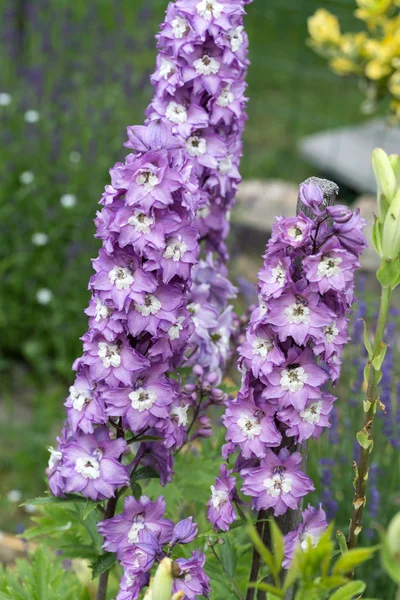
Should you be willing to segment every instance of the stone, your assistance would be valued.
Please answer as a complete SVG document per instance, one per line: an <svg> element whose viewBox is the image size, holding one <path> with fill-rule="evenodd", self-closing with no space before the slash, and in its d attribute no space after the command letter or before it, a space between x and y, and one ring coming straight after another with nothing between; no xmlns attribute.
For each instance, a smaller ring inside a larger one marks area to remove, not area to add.
<svg viewBox="0 0 400 600"><path fill-rule="evenodd" d="M339 185L343 184L360 193L375 193L376 185L371 163L371 155L374 148L381 147L389 154L398 153L400 149L400 128L390 128L384 119L376 118L358 125L320 132L309 136L300 141L299 150L304 159L329 178L333 178Z"/></svg>

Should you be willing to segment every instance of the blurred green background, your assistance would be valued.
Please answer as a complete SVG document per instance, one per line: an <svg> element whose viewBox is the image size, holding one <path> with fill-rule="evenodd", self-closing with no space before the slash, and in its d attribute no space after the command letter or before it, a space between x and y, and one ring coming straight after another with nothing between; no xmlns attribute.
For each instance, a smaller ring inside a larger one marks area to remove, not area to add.
<svg viewBox="0 0 400 600"><path fill-rule="evenodd" d="M19 491L24 499L43 493L47 446L55 440L63 414L63 403L72 380L71 365L82 349L79 338L86 330L87 283L91 273L90 257L95 257L99 243L95 240L93 220L104 185L109 182L108 169L124 156L125 127L140 122L152 94L148 76L154 69L156 52L154 36L162 19L168 0L0 0L0 283L0 374L1 380L0 427L0 529L15 532L28 518L16 501ZM306 134L363 120L359 109L362 99L356 82L331 75L323 62L306 45L306 18L322 5L339 16L344 28L356 26L353 0L255 0L248 8L246 25L250 40L249 103L242 172L244 178L278 178L298 183L315 172L297 156L296 143ZM331 468L335 503L351 491L353 440L362 416L358 404L360 346L350 349L342 382L342 406L337 430L343 438L336 446L326 437L314 445L310 468L319 483L315 499L328 493L324 463L318 461L328 457L337 463ZM399 472L391 468L379 515L385 525L398 502ZM385 432L378 441L377 481L392 462L394 449ZM348 506L336 518L347 527ZM396 389L389 390L393 410L397 412ZM365 310L374 315L373 299Z"/></svg>

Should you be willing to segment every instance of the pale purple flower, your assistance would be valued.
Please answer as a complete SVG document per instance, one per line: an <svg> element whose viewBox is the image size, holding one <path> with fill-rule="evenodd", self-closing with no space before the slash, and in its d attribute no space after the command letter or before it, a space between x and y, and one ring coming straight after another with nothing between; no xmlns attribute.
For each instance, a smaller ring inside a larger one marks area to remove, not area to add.
<svg viewBox="0 0 400 600"><path fill-rule="evenodd" d="M79 429L85 433L93 433L94 429L94 425L105 424L108 420L101 391L102 386L95 386L89 376L88 369L84 368L78 374L73 385L69 389L69 395L65 403L69 423L73 433Z"/></svg>
<svg viewBox="0 0 400 600"><path fill-rule="evenodd" d="M255 377L266 376L272 371L274 367L282 364L285 360L285 355L275 342L275 335L270 328L264 326L260 326L252 330L249 328L246 333L246 341L239 347L238 351L244 359L243 362L252 372Z"/></svg>
<svg viewBox="0 0 400 600"><path fill-rule="evenodd" d="M204 571L205 555L199 551L193 551L191 557L187 559L183 558L178 558L176 561L180 568L180 575L174 581L173 592L182 591L185 593L185 597L191 600L199 596L204 596L208 597L210 591L209 578Z"/></svg>
<svg viewBox="0 0 400 600"><path fill-rule="evenodd" d="M331 426L329 419L333 404L336 398L327 392L322 392L319 398L314 398L310 399L302 410L297 410L293 406L289 406L278 411L277 416L280 421L290 427L284 432L287 437L296 437L300 443L312 437L315 439L320 436L324 428Z"/></svg>
<svg viewBox="0 0 400 600"><path fill-rule="evenodd" d="M115 600L137 600L142 589L147 586L150 580L150 576L149 573L135 573L125 570L120 582L120 589L118 594Z"/></svg>
<svg viewBox="0 0 400 600"><path fill-rule="evenodd" d="M325 512L320 504L318 509L310 506L302 512L302 523L293 531L284 536L285 556L284 560L282 564L285 569L289 568L296 549L307 550L309 546L314 547L318 542L321 536L326 530L328 525Z"/></svg>
<svg viewBox="0 0 400 600"><path fill-rule="evenodd" d="M215 481L215 485L211 485L211 497L207 504L209 508L208 513L208 518L215 530L228 531L230 526L237 518L236 512L233 507L233 500L236 496L236 479L231 476L232 470L228 470L224 464L220 468L220 472Z"/></svg>
<svg viewBox="0 0 400 600"><path fill-rule="evenodd" d="M198 532L198 525L193 522L193 518L190 517L177 523L174 527L171 538L170 543L171 547L177 544L187 544L192 542L195 538Z"/></svg>
<svg viewBox="0 0 400 600"><path fill-rule="evenodd" d="M300 192L299 194L302 204L306 206L312 210L315 215L319 216L321 213L321 209L324 202L324 197L323 192L319 186L312 182L307 183L303 183L300 187Z"/></svg>

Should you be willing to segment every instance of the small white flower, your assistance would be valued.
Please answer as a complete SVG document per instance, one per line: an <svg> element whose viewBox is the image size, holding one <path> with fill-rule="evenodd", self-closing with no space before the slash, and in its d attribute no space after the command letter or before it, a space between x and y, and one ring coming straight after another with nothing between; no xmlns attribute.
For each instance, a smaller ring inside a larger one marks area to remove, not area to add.
<svg viewBox="0 0 400 600"><path fill-rule="evenodd" d="M322 401L318 401L312 403L301 412L300 413L300 417L307 423L311 424L315 424L319 423L322 409Z"/></svg>
<svg viewBox="0 0 400 600"><path fill-rule="evenodd" d="M49 240L48 235L45 233L41 232L37 232L32 235L32 243L36 246L43 246L47 244Z"/></svg>
<svg viewBox="0 0 400 600"><path fill-rule="evenodd" d="M308 380L308 375L303 367L297 367L295 368L283 369L281 373L280 383L281 389L292 392L298 392L304 387L304 383Z"/></svg>
<svg viewBox="0 0 400 600"><path fill-rule="evenodd" d="M240 49L241 46L243 42L243 37L242 32L244 28L242 27L244 26L239 26L235 29L230 31L228 35L231 43L231 49L234 53L235 52Z"/></svg>
<svg viewBox="0 0 400 600"><path fill-rule="evenodd" d="M96 479L100 477L100 463L96 458L92 457L89 458L85 457L81 457L76 460L75 465L75 471L80 474L87 479Z"/></svg>
<svg viewBox="0 0 400 600"><path fill-rule="evenodd" d="M19 178L21 183L25 185L29 185L30 184L34 181L35 177L32 171L26 171L22 173L21 174Z"/></svg>
<svg viewBox="0 0 400 600"><path fill-rule="evenodd" d="M292 488L292 482L290 477L284 474L276 473L271 477L264 480L263 484L268 494L274 497L277 497L283 494L286 494L290 492Z"/></svg>
<svg viewBox="0 0 400 600"><path fill-rule="evenodd" d="M194 61L193 65L195 69L198 74L206 76L216 74L220 71L220 63L214 58L206 54L202 57Z"/></svg>
<svg viewBox="0 0 400 600"><path fill-rule="evenodd" d="M92 401L92 392L88 389L82 389L72 386L69 388L69 392L72 403L74 409L80 412Z"/></svg>
<svg viewBox="0 0 400 600"><path fill-rule="evenodd" d="M284 309L284 313L287 319L288 323L293 324L299 324L303 323L308 324L310 321L310 309L306 306L301 303L294 303Z"/></svg>
<svg viewBox="0 0 400 600"><path fill-rule="evenodd" d="M229 500L229 494L227 490L218 490L214 487L216 486L211 485L211 503L212 507L216 510L220 510L220 508L226 504Z"/></svg>
<svg viewBox="0 0 400 600"><path fill-rule="evenodd" d="M81 153L77 151L71 151L69 157L70 162L71 162L74 164L78 164L81 160Z"/></svg>
<svg viewBox="0 0 400 600"><path fill-rule="evenodd" d="M178 17L174 18L171 23L172 29L173 34L176 39L180 39L190 31L189 22L185 19L178 16Z"/></svg>
<svg viewBox="0 0 400 600"><path fill-rule="evenodd" d="M276 267L272 269L272 283L278 283L279 285L283 285L285 281L286 273L285 269L282 265L282 263L278 263Z"/></svg>
<svg viewBox="0 0 400 600"><path fill-rule="evenodd" d="M159 75L165 79L168 79L169 75L171 75L174 71L174 64L170 61L164 58L161 58L161 64L159 70Z"/></svg>
<svg viewBox="0 0 400 600"><path fill-rule="evenodd" d="M273 349L274 345L271 340L258 337L252 342L252 350L254 355L259 355L263 359L265 359L270 351Z"/></svg>
<svg viewBox="0 0 400 600"><path fill-rule="evenodd" d="M10 490L7 494L7 498L9 502L15 503L19 503L21 501L22 495L21 491L17 490Z"/></svg>
<svg viewBox="0 0 400 600"><path fill-rule="evenodd" d="M186 148L189 154L194 157L201 156L206 154L207 147L207 143L206 139L198 136L192 136L187 139L186 144Z"/></svg>
<svg viewBox="0 0 400 600"><path fill-rule="evenodd" d="M326 277L332 277L340 274L341 270L338 266L342 263L342 259L340 257L334 258L328 256L324 256L318 265L317 271L319 276Z"/></svg>
<svg viewBox="0 0 400 600"><path fill-rule="evenodd" d="M71 208L75 206L77 202L77 199L75 195L68 193L67 194L63 194L60 199L60 203L63 208L67 208L67 209Z"/></svg>
<svg viewBox="0 0 400 600"><path fill-rule="evenodd" d="M219 167L219 171L222 175L226 175L229 172L233 165L232 156L227 156L219 162L218 169Z"/></svg>
<svg viewBox="0 0 400 600"><path fill-rule="evenodd" d="M0 106L6 106L10 105L12 100L12 96L10 94L3 92L4 93L0 93Z"/></svg>
<svg viewBox="0 0 400 600"><path fill-rule="evenodd" d="M172 340L179 339L180 335L180 333L183 329L182 321L183 322L184 321L184 317L179 317L177 321L172 325L170 327L168 331L169 338Z"/></svg>
<svg viewBox="0 0 400 600"><path fill-rule="evenodd" d="M260 316L262 316L266 314L268 309L265 301L262 297L261 294L258 298L259 306Z"/></svg>
<svg viewBox="0 0 400 600"><path fill-rule="evenodd" d="M332 343L335 339L339 333L339 330L336 325L336 321L334 321L329 325L324 327L323 329L325 337L327 343Z"/></svg>
<svg viewBox="0 0 400 600"><path fill-rule="evenodd" d="M166 118L172 122L178 124L184 124L187 120L188 116L186 107L173 101L168 104L166 111Z"/></svg>
<svg viewBox="0 0 400 600"><path fill-rule="evenodd" d="M141 186L144 186L146 190L151 192L159 183L159 180L157 176L150 171L144 171L138 174L136 178L136 183Z"/></svg>
<svg viewBox="0 0 400 600"><path fill-rule="evenodd" d="M152 225L154 224L154 220L152 217L148 216L144 213L140 212L139 210L135 210L134 214L128 220L128 224L133 226L136 232L141 233L148 234Z"/></svg>
<svg viewBox="0 0 400 600"><path fill-rule="evenodd" d="M153 392L141 387L129 393L129 398L131 401L131 406L139 412L143 412L152 408L152 407L157 400L157 395Z"/></svg>
<svg viewBox="0 0 400 600"><path fill-rule="evenodd" d="M129 289L134 282L134 278L130 269L126 267L115 266L108 274L109 280L119 291Z"/></svg>
<svg viewBox="0 0 400 600"><path fill-rule="evenodd" d="M240 429L242 433L247 439L252 440L257 436L260 435L262 427L259 421L255 416L243 415L238 419L237 424Z"/></svg>
<svg viewBox="0 0 400 600"><path fill-rule="evenodd" d="M217 105L221 107L226 107L234 101L234 96L232 92L230 91L230 87L228 84L223 90L219 96L217 100Z"/></svg>
<svg viewBox="0 0 400 600"><path fill-rule="evenodd" d="M24 118L27 123L33 124L38 122L40 118L40 115L38 111L34 110L27 110L24 115Z"/></svg>
<svg viewBox="0 0 400 600"><path fill-rule="evenodd" d="M198 14L206 20L210 22L213 18L218 19L221 15L224 8L223 4L220 3L216 0L201 0L196 6Z"/></svg>
<svg viewBox="0 0 400 600"><path fill-rule="evenodd" d="M121 363L120 349L117 344L111 344L104 342L98 342L98 355L102 362L105 368L111 367L119 367Z"/></svg>
<svg viewBox="0 0 400 600"><path fill-rule="evenodd" d="M154 315L158 313L161 308L161 303L157 297L151 294L146 294L145 301L143 305L135 303L135 307L136 311L143 315L142 316L146 317L150 315Z"/></svg>
<svg viewBox="0 0 400 600"><path fill-rule="evenodd" d="M48 449L50 453L50 455L48 463L48 468L51 470L58 465L62 458L62 452L53 448L51 445Z"/></svg>
<svg viewBox="0 0 400 600"><path fill-rule="evenodd" d="M183 256L187 250L187 246L184 241L174 240L169 243L166 248L163 255L164 258L168 259L172 258L174 262L178 262Z"/></svg>
<svg viewBox="0 0 400 600"><path fill-rule="evenodd" d="M181 426L186 426L188 422L188 417L187 412L189 408L189 407L188 403L187 405L175 407L171 409L171 416L176 416L178 421L178 425Z"/></svg>
<svg viewBox="0 0 400 600"><path fill-rule="evenodd" d="M37 300L40 304L45 305L49 304L52 300L53 299L53 295L52 291L46 288L42 288L37 291L36 296Z"/></svg>

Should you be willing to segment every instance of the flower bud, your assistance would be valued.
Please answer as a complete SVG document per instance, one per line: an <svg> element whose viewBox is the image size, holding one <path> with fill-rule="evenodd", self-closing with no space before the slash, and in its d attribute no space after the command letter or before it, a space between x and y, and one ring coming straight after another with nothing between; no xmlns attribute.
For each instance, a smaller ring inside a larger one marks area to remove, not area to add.
<svg viewBox="0 0 400 600"><path fill-rule="evenodd" d="M396 181L398 181L400 176L400 155L396 154L391 154L393 155L389 155L389 160L393 169L396 179Z"/></svg>
<svg viewBox="0 0 400 600"><path fill-rule="evenodd" d="M155 575L151 589L152 593L151 598L154 600L171 600L173 583L174 578L179 575L179 567L171 558L165 557L160 563Z"/></svg>
<svg viewBox="0 0 400 600"><path fill-rule="evenodd" d="M335 223L342 224L347 223L353 217L353 213L347 206L341 205L334 205L326 207L326 211Z"/></svg>
<svg viewBox="0 0 400 600"><path fill-rule="evenodd" d="M184 598L185 594L182 590L177 592L172 596L171 600L182 600Z"/></svg>
<svg viewBox="0 0 400 600"><path fill-rule="evenodd" d="M195 523L193 523L193 517L188 518L183 520L176 524L173 530L170 545L173 546L178 543L182 544L186 544L192 542L196 536L198 531L198 525Z"/></svg>
<svg viewBox="0 0 400 600"><path fill-rule="evenodd" d="M209 384L215 384L218 380L218 374L214 372L208 374L206 379Z"/></svg>
<svg viewBox="0 0 400 600"><path fill-rule="evenodd" d="M400 513L397 513L391 521L388 528L387 533L387 542L389 550L392 555L396 557L397 556L399 560L399 569L400 567Z"/></svg>
<svg viewBox="0 0 400 600"><path fill-rule="evenodd" d="M382 253L384 258L389 259L396 259L400 253L400 190L399 190L392 201L388 209L383 226L382 245Z"/></svg>
<svg viewBox="0 0 400 600"><path fill-rule="evenodd" d="M388 156L384 150L380 148L376 148L372 154L372 165L380 194L378 195L379 215L381 219L385 218L387 207L392 201L397 191L397 182L394 170Z"/></svg>
<svg viewBox="0 0 400 600"><path fill-rule="evenodd" d="M204 372L204 371L201 365L197 364L193 367L193 372L196 376L200 378L203 376Z"/></svg>
<svg viewBox="0 0 400 600"><path fill-rule="evenodd" d="M189 395L193 393L196 389L196 385L194 384L186 384L183 388L183 393Z"/></svg>

